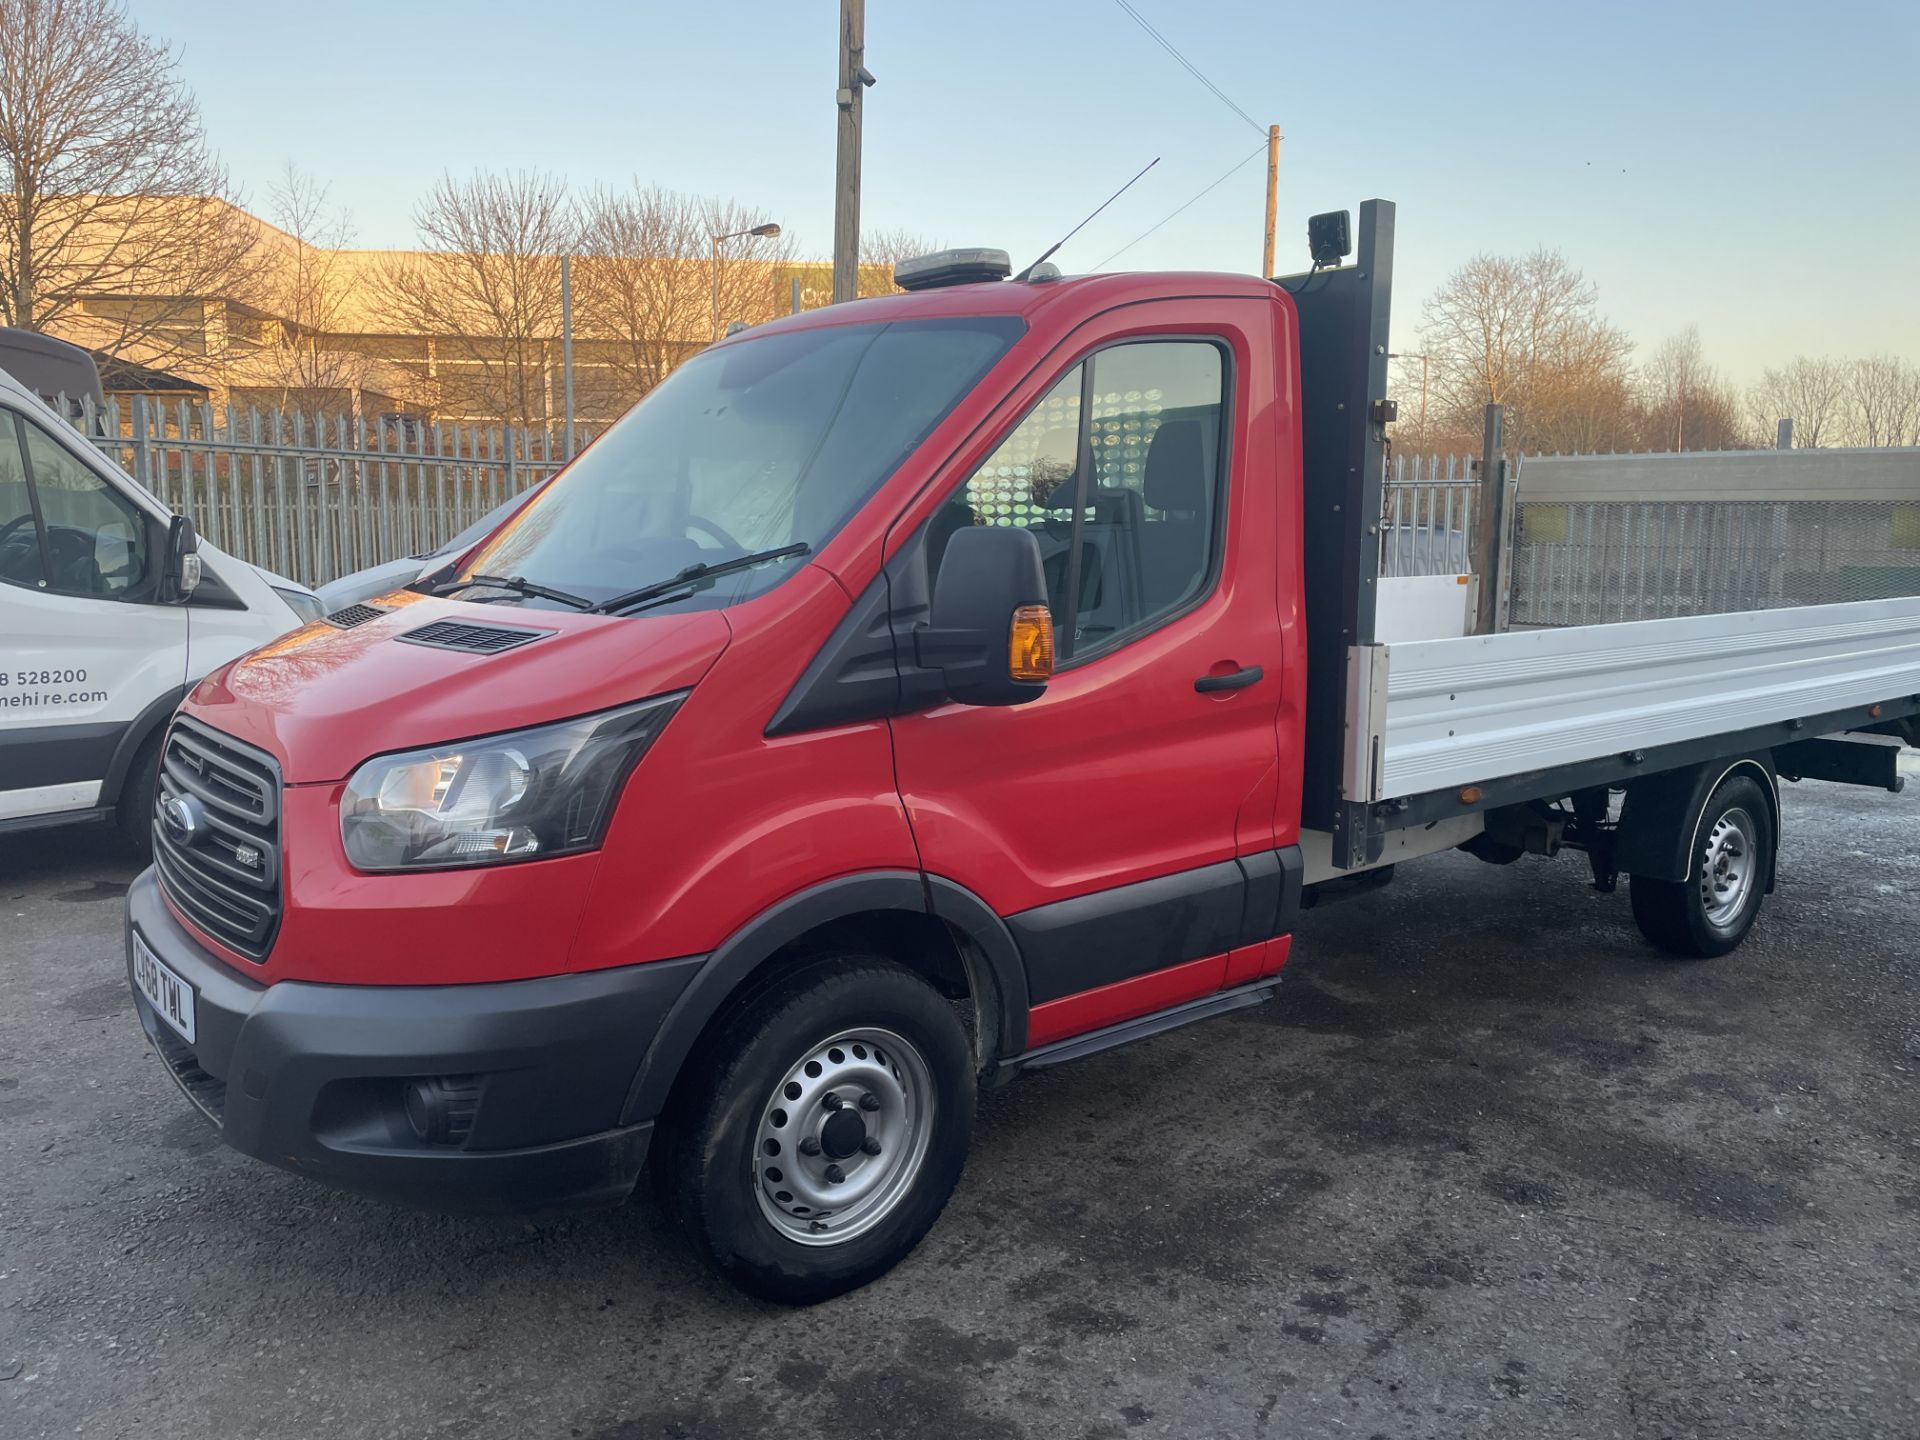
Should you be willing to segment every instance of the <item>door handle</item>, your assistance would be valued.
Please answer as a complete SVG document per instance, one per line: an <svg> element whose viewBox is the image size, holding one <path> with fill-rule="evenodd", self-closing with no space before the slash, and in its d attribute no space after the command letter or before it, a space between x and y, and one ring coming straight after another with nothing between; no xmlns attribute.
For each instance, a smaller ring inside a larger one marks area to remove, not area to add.
<svg viewBox="0 0 1920 1440"><path fill-rule="evenodd" d="M1194 681L1194 690L1203 693L1242 689L1254 684L1263 678L1264 672L1262 666L1252 665L1227 674L1217 675L1203 675Z"/></svg>

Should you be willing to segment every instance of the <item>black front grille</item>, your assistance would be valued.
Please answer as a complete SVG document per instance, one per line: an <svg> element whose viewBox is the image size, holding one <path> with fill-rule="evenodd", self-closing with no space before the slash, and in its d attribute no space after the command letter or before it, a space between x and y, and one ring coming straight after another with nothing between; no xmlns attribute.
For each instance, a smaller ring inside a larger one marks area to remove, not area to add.
<svg viewBox="0 0 1920 1440"><path fill-rule="evenodd" d="M326 622L338 628L347 629L378 619L391 612L383 608L356 602L324 616Z"/></svg>
<svg viewBox="0 0 1920 1440"><path fill-rule="evenodd" d="M437 621L395 637L399 640L419 645L484 654L495 654L556 633L552 631L443 621Z"/></svg>
<svg viewBox="0 0 1920 1440"><path fill-rule="evenodd" d="M174 721L163 751L154 834L155 863L165 893L184 914L224 944L255 961L264 960L273 942L281 916L280 775L271 756L182 716ZM181 809L192 823L180 825Z"/></svg>

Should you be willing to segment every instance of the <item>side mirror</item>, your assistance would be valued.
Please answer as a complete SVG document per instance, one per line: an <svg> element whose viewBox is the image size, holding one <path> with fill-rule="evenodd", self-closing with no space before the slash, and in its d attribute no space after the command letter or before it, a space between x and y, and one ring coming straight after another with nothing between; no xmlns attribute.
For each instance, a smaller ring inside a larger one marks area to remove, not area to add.
<svg viewBox="0 0 1920 1440"><path fill-rule="evenodd" d="M953 534L941 560L930 610L930 629L918 633L916 645L920 665L941 671L949 697L963 704L1006 706L1026 703L1042 696L1054 665L1053 631L1040 549L1034 535L1019 527L974 526Z"/></svg>
<svg viewBox="0 0 1920 1440"><path fill-rule="evenodd" d="M189 517L177 514L171 517L166 538L164 575L171 599L184 602L199 584L201 577L201 561L198 555L199 539L196 528Z"/></svg>

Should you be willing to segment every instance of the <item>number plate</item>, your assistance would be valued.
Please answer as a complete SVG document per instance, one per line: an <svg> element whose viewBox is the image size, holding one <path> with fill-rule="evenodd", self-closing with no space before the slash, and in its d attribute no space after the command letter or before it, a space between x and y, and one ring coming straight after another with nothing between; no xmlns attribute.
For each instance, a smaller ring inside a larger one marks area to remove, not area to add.
<svg viewBox="0 0 1920 1440"><path fill-rule="evenodd" d="M192 987L158 960L136 930L133 936L133 974L136 985L160 1018L190 1043L195 1041L195 993Z"/></svg>

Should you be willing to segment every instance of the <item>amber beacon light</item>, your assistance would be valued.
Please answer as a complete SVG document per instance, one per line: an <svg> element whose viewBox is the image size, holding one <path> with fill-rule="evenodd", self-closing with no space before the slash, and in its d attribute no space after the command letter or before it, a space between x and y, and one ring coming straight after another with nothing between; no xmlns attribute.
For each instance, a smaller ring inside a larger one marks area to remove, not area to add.
<svg viewBox="0 0 1920 1440"><path fill-rule="evenodd" d="M1021 606L1013 612L1010 630L1009 649L1009 667L1012 678L1025 681L1045 681L1051 677L1054 667L1054 633L1050 610L1044 605Z"/></svg>

